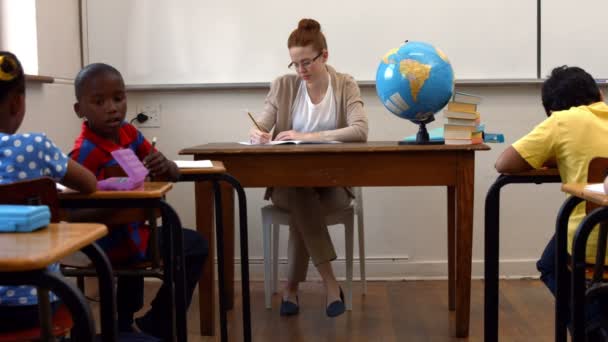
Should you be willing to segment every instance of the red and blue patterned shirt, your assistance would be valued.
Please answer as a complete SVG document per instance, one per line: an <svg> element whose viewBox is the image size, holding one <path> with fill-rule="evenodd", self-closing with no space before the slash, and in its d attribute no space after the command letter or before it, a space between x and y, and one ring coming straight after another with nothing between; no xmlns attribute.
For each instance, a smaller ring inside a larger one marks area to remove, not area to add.
<svg viewBox="0 0 608 342"><path fill-rule="evenodd" d="M112 151L125 148L132 149L141 161L149 154L152 146L133 125L123 122L119 130L119 144L101 137L91 130L85 121L80 134L75 142L74 148L70 153L70 157L94 173L99 181L108 178L105 174L105 168L118 165L111 155ZM109 227L109 234L97 242L104 250L113 263L129 263L143 260L146 256L149 229L141 222L134 222L127 225Z"/></svg>

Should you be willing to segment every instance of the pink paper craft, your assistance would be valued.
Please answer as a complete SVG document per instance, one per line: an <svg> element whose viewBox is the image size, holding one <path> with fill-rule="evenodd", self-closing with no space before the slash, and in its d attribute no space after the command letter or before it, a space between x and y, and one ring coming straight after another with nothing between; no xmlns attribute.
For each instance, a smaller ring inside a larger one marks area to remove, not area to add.
<svg viewBox="0 0 608 342"><path fill-rule="evenodd" d="M145 179L149 172L131 149L119 149L110 153L129 177L112 177L104 180L98 181L97 188L100 190L133 190L142 187Z"/></svg>

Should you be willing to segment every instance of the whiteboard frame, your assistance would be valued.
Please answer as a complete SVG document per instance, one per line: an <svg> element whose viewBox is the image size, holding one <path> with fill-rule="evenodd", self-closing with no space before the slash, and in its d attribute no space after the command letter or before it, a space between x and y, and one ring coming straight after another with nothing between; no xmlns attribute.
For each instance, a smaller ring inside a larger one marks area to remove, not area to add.
<svg viewBox="0 0 608 342"><path fill-rule="evenodd" d="M237 83L203 83L181 84L126 84L126 90L135 92L144 91L163 91L186 90L202 90L225 89L267 89L271 86L269 82L241 82ZM465 79L455 80L455 85L472 86L477 86L490 85L494 86L511 85L520 85L541 84L546 80L541 77L542 62L541 49L542 23L541 0L537 0L537 30L536 34L537 40L537 78L511 79L497 79L493 78L483 79ZM82 57L84 65L89 64L90 57L88 47L89 40L88 35L88 21L87 17L88 9L88 0L79 0L81 5L80 9L82 49ZM358 81L359 87L375 87L375 81ZM599 85L606 85L600 82Z"/></svg>

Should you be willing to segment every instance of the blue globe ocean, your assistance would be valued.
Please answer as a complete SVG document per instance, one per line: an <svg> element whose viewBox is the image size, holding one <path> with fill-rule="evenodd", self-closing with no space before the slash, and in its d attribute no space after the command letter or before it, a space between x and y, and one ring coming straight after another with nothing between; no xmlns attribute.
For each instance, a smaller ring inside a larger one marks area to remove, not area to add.
<svg viewBox="0 0 608 342"><path fill-rule="evenodd" d="M381 101L388 110L399 117L406 119L418 124L434 121L434 115L446 105L452 96L454 85L454 74L450 63L446 55L440 50L427 43L421 42L406 42L386 53L377 69L376 80L376 86L377 94Z"/></svg>

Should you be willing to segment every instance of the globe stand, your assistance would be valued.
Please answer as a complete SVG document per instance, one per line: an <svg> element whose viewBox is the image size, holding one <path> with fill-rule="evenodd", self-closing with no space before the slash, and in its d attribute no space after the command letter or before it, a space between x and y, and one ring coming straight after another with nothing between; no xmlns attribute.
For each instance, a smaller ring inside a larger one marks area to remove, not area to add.
<svg viewBox="0 0 608 342"><path fill-rule="evenodd" d="M416 135L416 141L399 141L398 145L440 145L444 144L444 140L430 140L428 132L426 128L426 124L422 122L419 122L419 130Z"/></svg>

